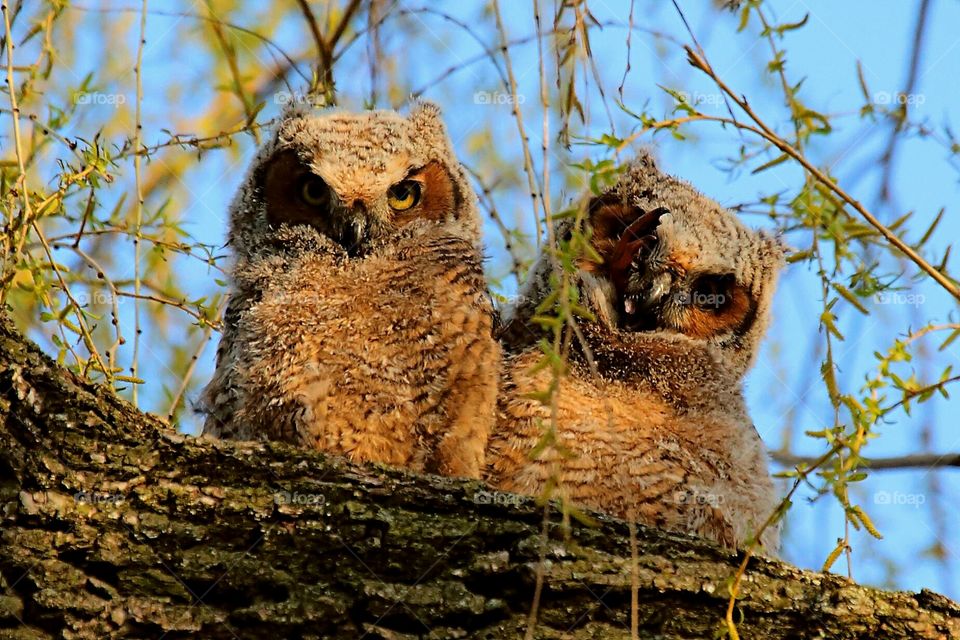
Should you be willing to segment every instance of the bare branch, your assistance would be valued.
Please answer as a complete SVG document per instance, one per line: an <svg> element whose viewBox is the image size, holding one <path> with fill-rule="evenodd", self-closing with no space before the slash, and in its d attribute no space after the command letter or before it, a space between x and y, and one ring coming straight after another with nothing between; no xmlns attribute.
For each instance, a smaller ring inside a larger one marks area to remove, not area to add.
<svg viewBox="0 0 960 640"><path fill-rule="evenodd" d="M953 467L960 467L960 453L948 454L930 454L915 454L886 458L864 459L862 466L874 470L888 470L918 468L923 469L933 469ZM800 465L810 465L816 462L819 458L792 454L788 452L779 451L770 453L773 460L786 467L794 467Z"/></svg>

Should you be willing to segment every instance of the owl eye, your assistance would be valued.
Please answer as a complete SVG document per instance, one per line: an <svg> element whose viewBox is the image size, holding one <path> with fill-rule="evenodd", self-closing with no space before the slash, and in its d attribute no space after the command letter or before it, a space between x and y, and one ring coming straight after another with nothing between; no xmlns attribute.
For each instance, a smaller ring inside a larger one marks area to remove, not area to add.
<svg viewBox="0 0 960 640"><path fill-rule="evenodd" d="M419 182L412 180L404 180L390 187L388 194L388 203L391 208L397 211L404 211L409 209L416 205L421 200L421 186Z"/></svg>
<svg viewBox="0 0 960 640"><path fill-rule="evenodd" d="M689 302L700 309L715 311L721 311L733 302L733 289L736 283L734 274L711 274L698 277L692 286Z"/></svg>
<svg viewBox="0 0 960 640"><path fill-rule="evenodd" d="M300 198L306 204L312 207L323 207L329 202L330 192L328 187L324 181L316 176L306 176L303 180L300 187Z"/></svg>

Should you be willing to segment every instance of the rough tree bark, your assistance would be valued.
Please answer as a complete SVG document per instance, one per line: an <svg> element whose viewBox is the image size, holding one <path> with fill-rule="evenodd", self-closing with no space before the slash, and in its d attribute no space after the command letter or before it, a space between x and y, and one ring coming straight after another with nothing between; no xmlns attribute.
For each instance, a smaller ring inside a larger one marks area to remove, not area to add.
<svg viewBox="0 0 960 640"><path fill-rule="evenodd" d="M0 321L0 638L98 637L307 638L523 638L541 549L542 509L526 500L492 500L481 484L350 465L341 460L270 444L214 442L182 436L105 391L59 368L4 320ZM938 594L889 592L863 587L836 576L806 572L776 561L752 560L739 603L741 638L927 639L960 637L960 607ZM601 517L596 527L573 524L567 539L554 529L545 546L545 581L535 638L629 638L631 587L629 539L625 524ZM712 638L721 627L728 584L739 558L696 539L640 527L638 534L639 629L641 638Z"/></svg>

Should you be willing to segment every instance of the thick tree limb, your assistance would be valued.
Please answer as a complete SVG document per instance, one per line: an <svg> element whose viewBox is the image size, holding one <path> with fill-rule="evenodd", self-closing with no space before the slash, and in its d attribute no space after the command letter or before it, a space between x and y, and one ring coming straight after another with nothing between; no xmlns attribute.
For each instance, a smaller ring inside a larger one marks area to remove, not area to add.
<svg viewBox="0 0 960 640"><path fill-rule="evenodd" d="M0 638L98 637L307 638L516 638L523 635L541 544L541 509L518 497L488 494L479 483L353 466L342 461L273 444L212 442L181 436L106 392L63 371L1 320L0 335ZM720 626L737 557L695 539L638 527L636 575L632 575L627 525L603 518L595 528L574 524L568 540L549 539L537 638L629 638L632 578L636 578L640 638L712 638ZM754 560L742 588L740 633L742 638L933 639L960 637L960 608L942 596L879 591L857 585L840 577L801 571L780 562Z"/></svg>

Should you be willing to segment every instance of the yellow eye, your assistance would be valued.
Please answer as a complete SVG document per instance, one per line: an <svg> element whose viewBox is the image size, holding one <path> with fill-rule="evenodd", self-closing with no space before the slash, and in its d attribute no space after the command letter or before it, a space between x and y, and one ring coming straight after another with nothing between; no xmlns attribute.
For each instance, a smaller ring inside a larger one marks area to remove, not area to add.
<svg viewBox="0 0 960 640"><path fill-rule="evenodd" d="M397 211L404 211L409 209L416 205L421 200L421 186L419 182L412 180L404 180L390 187L388 194L388 203L391 208Z"/></svg>
<svg viewBox="0 0 960 640"><path fill-rule="evenodd" d="M307 176L302 182L300 190L300 198L306 204L312 207L321 207L326 205L329 201L330 192L328 187L324 181L316 176Z"/></svg>

